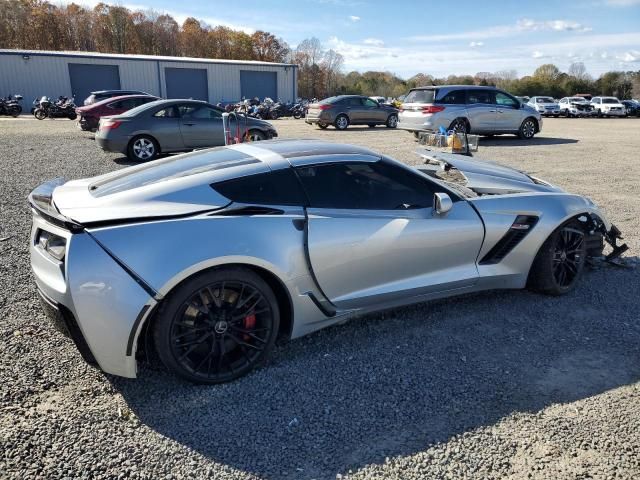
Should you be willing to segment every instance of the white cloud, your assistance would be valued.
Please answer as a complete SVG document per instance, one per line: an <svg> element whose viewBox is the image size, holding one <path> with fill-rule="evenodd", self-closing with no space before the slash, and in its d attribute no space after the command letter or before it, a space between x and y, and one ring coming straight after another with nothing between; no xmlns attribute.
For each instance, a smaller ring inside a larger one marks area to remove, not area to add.
<svg viewBox="0 0 640 480"><path fill-rule="evenodd" d="M484 42L480 41L472 41L469 43L469 47L473 48L480 47L484 46Z"/></svg>
<svg viewBox="0 0 640 480"><path fill-rule="evenodd" d="M476 41L480 39L496 38L514 36L523 32L546 31L571 32L586 32L591 31L591 28L576 22L565 20L536 21L529 19L522 19L512 25L502 25L490 27L480 30L471 31L448 34L420 35L408 37L409 40L415 41L438 42L443 42L455 40L467 40Z"/></svg>
<svg viewBox="0 0 640 480"><path fill-rule="evenodd" d="M545 57L544 53L536 50L532 52L532 58L536 59L543 58Z"/></svg>
<svg viewBox="0 0 640 480"><path fill-rule="evenodd" d="M637 5L640 5L640 0L606 0L606 4L612 6L625 7Z"/></svg>
<svg viewBox="0 0 640 480"><path fill-rule="evenodd" d="M374 38L367 38L363 40L363 44L379 47L384 47L385 44L383 40Z"/></svg>
<svg viewBox="0 0 640 480"><path fill-rule="evenodd" d="M628 51L623 53L623 54L617 56L616 58L623 62L627 63L636 62L640 62L640 51L636 50L631 50L633 51Z"/></svg>
<svg viewBox="0 0 640 480"><path fill-rule="evenodd" d="M361 20L361 17L353 15L352 15L348 17L352 22L357 22Z"/></svg>

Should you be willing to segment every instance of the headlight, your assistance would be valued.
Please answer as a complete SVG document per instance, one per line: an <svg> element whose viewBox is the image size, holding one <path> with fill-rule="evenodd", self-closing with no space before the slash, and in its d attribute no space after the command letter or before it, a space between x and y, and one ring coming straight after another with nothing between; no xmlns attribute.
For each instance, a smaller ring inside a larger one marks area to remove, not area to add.
<svg viewBox="0 0 640 480"><path fill-rule="evenodd" d="M43 230L40 230L36 238L37 246L54 258L59 261L64 260L66 249L66 239L62 237Z"/></svg>

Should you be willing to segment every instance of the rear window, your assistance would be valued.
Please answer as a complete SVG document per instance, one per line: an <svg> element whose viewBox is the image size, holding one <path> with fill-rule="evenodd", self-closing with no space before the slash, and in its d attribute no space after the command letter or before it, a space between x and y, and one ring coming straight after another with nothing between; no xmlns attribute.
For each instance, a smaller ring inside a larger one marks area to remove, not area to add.
<svg viewBox="0 0 640 480"><path fill-rule="evenodd" d="M428 89L422 90L411 90L404 99L404 103L434 103L435 98L436 96L437 90L433 89Z"/></svg>
<svg viewBox="0 0 640 480"><path fill-rule="evenodd" d="M550 97L538 97L536 100L537 103L554 103L554 100Z"/></svg>
<svg viewBox="0 0 640 480"><path fill-rule="evenodd" d="M122 192L166 180L178 178L210 171L255 163L259 163L258 159L232 149L223 147L205 152L195 152L187 155L172 157L155 161L134 169L130 173L124 170L122 174L104 181L95 183L90 186L90 190L93 196L99 197Z"/></svg>
<svg viewBox="0 0 640 480"><path fill-rule="evenodd" d="M225 197L236 202L263 205L294 205L299 206L306 205L306 198L291 167L280 170L242 177L212 184L212 188Z"/></svg>

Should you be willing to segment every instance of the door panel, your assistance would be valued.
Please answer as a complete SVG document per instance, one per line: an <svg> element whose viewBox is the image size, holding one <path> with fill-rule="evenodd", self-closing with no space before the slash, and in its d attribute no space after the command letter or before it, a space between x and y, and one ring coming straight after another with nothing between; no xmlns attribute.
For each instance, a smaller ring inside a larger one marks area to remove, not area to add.
<svg viewBox="0 0 640 480"><path fill-rule="evenodd" d="M473 285L477 279L476 259L483 240L483 225L475 212L465 201L458 201L446 216L433 216L431 208L402 211L340 210L309 208L308 242L311 265L321 287L328 298L339 308L354 308L393 301L402 298Z"/></svg>
<svg viewBox="0 0 640 480"><path fill-rule="evenodd" d="M185 104L179 107L181 119L180 122L180 128L185 147L190 148L200 148L224 145L224 133L221 114L220 112L207 106Z"/></svg>
<svg viewBox="0 0 640 480"><path fill-rule="evenodd" d="M366 116L368 112L362 104L361 98L357 97L346 98L346 105L345 107L349 117L351 124L357 124L366 123L367 118Z"/></svg>
<svg viewBox="0 0 640 480"><path fill-rule="evenodd" d="M467 94L467 112L471 127L471 132L490 132L494 131L496 122L497 112L494 93L490 90L479 90L470 89Z"/></svg>
<svg viewBox="0 0 640 480"><path fill-rule="evenodd" d="M496 92L496 120L495 127L496 131L511 132L518 130L522 121L522 114L523 110L519 108L520 106L519 102L515 99L501 92Z"/></svg>
<svg viewBox="0 0 640 480"><path fill-rule="evenodd" d="M178 151L184 149L184 145L180 128L180 121L177 107L172 105L159 110L152 115L149 120L149 124L145 126L160 143L161 150L164 152L173 151Z"/></svg>

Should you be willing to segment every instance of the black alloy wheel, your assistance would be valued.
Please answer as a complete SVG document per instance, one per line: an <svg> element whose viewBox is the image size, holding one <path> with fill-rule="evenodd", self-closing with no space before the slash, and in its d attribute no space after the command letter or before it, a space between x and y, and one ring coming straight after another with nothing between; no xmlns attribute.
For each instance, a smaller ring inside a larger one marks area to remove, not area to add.
<svg viewBox="0 0 640 480"><path fill-rule="evenodd" d="M278 332L279 314L277 302L270 288L259 276L250 271L242 269L231 269L210 272L197 277L185 285L171 298L166 309L161 312L154 334L158 355L166 366L175 373L191 382L211 384L227 382L242 376L262 364L272 350Z"/></svg>

